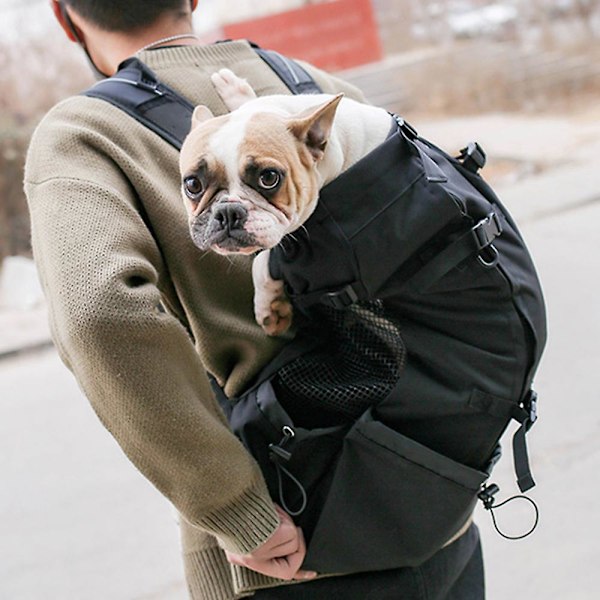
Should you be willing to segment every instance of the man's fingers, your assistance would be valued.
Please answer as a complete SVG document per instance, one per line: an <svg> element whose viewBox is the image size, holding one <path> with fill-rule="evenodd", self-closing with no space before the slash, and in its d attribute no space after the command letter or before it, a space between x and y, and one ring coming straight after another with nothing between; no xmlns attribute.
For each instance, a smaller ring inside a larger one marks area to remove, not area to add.
<svg viewBox="0 0 600 600"><path fill-rule="evenodd" d="M297 551L298 547L298 535L296 526L286 514L287 519L282 518L279 526L275 533L260 547L252 553L252 557L263 559L269 559L288 555Z"/></svg>
<svg viewBox="0 0 600 600"><path fill-rule="evenodd" d="M306 547L304 537L300 528L295 528L297 544L296 550L288 554L270 559L258 558L254 555L238 555L226 553L228 561L233 564L246 567L260 573L273 577L289 581L294 579L299 580L305 580L315 577L317 573L310 571L301 571L300 568L305 557L306 551Z"/></svg>
<svg viewBox="0 0 600 600"><path fill-rule="evenodd" d="M276 558L286 557L297 552L299 548L299 544L297 536L294 536L294 538L271 548L260 548L259 551L252 553L252 556L258 559L264 560L268 560Z"/></svg>
<svg viewBox="0 0 600 600"><path fill-rule="evenodd" d="M313 571L298 571L294 577L292 578L295 580L307 580L314 579L318 574L317 572Z"/></svg>
<svg viewBox="0 0 600 600"><path fill-rule="evenodd" d="M244 559L245 558L241 555L233 554L229 552L226 551L225 554L226 554L226 558L229 563L234 564L240 566L245 566Z"/></svg>

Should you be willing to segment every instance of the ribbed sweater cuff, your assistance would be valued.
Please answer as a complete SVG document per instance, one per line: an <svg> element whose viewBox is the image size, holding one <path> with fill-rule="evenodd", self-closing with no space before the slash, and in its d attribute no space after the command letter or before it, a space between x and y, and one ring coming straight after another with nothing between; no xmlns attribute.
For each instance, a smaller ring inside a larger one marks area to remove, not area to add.
<svg viewBox="0 0 600 600"><path fill-rule="evenodd" d="M264 483L254 489L250 489L236 499L234 503L208 515L198 523L201 528L213 534L217 537L222 548L235 554L248 554L257 548L272 536L279 524L279 520L273 504L264 488Z"/></svg>
<svg viewBox="0 0 600 600"><path fill-rule="evenodd" d="M243 567L228 564L222 550L217 546L186 554L183 556L186 579L191 600L230 600L252 596L255 590L295 583L268 577Z"/></svg>
<svg viewBox="0 0 600 600"><path fill-rule="evenodd" d="M216 546L199 551L184 554L184 565L186 580L191 600L230 600L236 596L232 584L231 569L225 558L222 550Z"/></svg>
<svg viewBox="0 0 600 600"><path fill-rule="evenodd" d="M233 578L233 583L234 591L237 597L243 597L253 593L257 590L273 587L279 587L285 585L291 585L299 583L301 581L286 581L266 576L249 569L235 565L231 565L231 575Z"/></svg>

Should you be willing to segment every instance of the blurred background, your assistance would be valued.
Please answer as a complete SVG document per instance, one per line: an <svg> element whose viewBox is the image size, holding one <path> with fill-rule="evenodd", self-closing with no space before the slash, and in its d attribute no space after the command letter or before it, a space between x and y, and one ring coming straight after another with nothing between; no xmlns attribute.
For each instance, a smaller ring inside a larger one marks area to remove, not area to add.
<svg viewBox="0 0 600 600"><path fill-rule="evenodd" d="M509 111L578 110L580 103L600 88L600 12L598 0L507 0L501 3L482 0L261 0L202 0L196 15L196 29L207 41L243 37L338 73L360 86L374 103L407 115L414 112L456 115ZM68 43L56 25L45 0L0 0L0 187L0 257L29 253L28 222L21 190L23 156L32 128L45 112L60 99L83 89L93 81L76 45Z"/></svg>
<svg viewBox="0 0 600 600"><path fill-rule="evenodd" d="M453 154L472 139L481 142L490 159L483 173L518 220L537 264L548 301L550 339L537 380L542 418L529 437L537 486L531 494L541 507L541 522L534 535L520 542L506 542L493 531L488 513L477 513L485 544L489 600L589 600L597 598L597 543L600 521L595 499L600 487L595 476L600 455L600 394L595 374L600 360L599 248L597 228L600 218L600 0L234 0L202 0L195 16L197 32L207 41L243 37L329 70L361 87L370 101L403 115L424 135ZM24 154L33 128L53 104L93 83L81 51L63 37L45 0L0 0L0 474L0 600L182 600L186 597L178 551L177 528L168 505L130 465L96 419L68 372L61 365L49 339L46 311L31 259L28 215L22 188ZM527 530L531 517L526 504L513 503L497 516L511 535ZM504 499L516 491L507 436L505 458L494 473Z"/></svg>

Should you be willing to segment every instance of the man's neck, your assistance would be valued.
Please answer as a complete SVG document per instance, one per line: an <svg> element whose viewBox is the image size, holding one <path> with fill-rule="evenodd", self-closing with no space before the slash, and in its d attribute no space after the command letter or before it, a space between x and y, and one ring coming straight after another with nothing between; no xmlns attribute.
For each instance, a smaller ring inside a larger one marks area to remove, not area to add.
<svg viewBox="0 0 600 600"><path fill-rule="evenodd" d="M103 72L109 74L114 74L122 61L137 53L143 48L150 46L187 45L199 45L200 41L195 37L190 23L181 21L174 22L170 19L168 24L159 22L154 26L136 34L117 32L109 32L98 30L89 33L86 40L87 47L97 67ZM180 37L169 39L189 34L189 37Z"/></svg>

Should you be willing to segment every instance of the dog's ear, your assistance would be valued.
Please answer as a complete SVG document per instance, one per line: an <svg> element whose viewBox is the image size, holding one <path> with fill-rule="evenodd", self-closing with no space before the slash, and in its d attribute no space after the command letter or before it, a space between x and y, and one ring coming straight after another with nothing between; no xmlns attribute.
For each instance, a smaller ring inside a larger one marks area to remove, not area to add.
<svg viewBox="0 0 600 600"><path fill-rule="evenodd" d="M203 105L198 105L194 110L192 117L192 122L191 129L193 129L198 125L203 122L214 117L212 113L209 108Z"/></svg>
<svg viewBox="0 0 600 600"><path fill-rule="evenodd" d="M344 94L338 94L320 106L306 110L292 118L289 127L290 131L303 143L307 146L315 161L322 160L326 145L330 135L336 110Z"/></svg>

